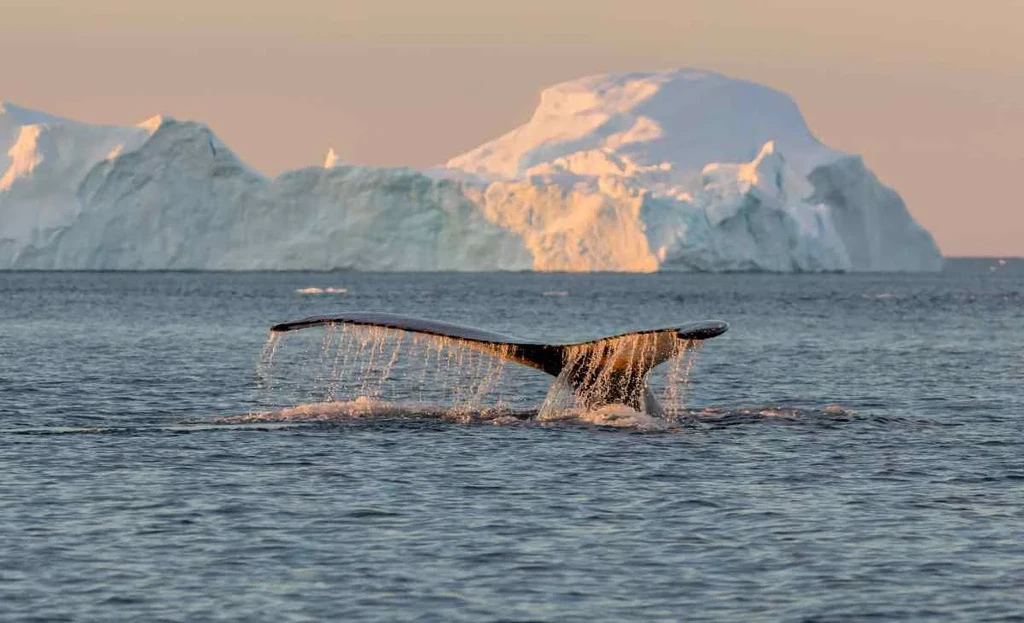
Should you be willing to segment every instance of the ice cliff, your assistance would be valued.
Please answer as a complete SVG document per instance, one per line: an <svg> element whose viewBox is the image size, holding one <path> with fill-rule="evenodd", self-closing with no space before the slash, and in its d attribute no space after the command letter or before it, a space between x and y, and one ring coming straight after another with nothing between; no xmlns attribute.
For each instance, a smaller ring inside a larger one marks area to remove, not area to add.
<svg viewBox="0 0 1024 623"><path fill-rule="evenodd" d="M248 167L204 125L159 117L132 127L92 126L0 103L0 269L259 269L652 271L657 270L937 270L942 259L930 235L914 221L897 193L880 183L859 157L831 150L813 138L791 98L765 87L707 72L678 71L594 76L545 89L532 119L510 133L426 172L345 165L331 149L322 166L297 169L270 179Z"/></svg>

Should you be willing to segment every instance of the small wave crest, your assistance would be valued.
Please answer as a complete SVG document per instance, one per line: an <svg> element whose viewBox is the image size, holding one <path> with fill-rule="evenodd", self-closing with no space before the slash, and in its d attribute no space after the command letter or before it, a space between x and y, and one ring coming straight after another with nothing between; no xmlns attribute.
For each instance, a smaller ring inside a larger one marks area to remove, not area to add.
<svg viewBox="0 0 1024 623"><path fill-rule="evenodd" d="M812 423L817 424L850 421L861 418L857 411L834 404L819 408L801 408L777 406L763 406L746 408L726 409L715 407L708 407L692 412L692 420L708 425L720 425L724 426L762 422L793 423Z"/></svg>

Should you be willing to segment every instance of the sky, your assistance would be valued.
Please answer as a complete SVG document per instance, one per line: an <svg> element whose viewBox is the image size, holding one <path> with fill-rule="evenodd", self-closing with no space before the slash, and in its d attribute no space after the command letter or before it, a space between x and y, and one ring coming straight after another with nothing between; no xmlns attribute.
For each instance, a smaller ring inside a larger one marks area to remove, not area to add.
<svg viewBox="0 0 1024 623"><path fill-rule="evenodd" d="M862 154L871 170L901 193L914 217L935 235L944 255L1024 256L1024 200L1018 186L1024 167L1024 4L1021 0L930 1L916 0L711 0L177 0L0 0L0 96L19 105L88 122L127 125L159 113L208 123L246 162L269 174L321 162L331 146L346 163L424 167L439 164L528 120L544 86L594 73L688 67L707 69L765 84L793 95L814 133L831 147Z"/></svg>

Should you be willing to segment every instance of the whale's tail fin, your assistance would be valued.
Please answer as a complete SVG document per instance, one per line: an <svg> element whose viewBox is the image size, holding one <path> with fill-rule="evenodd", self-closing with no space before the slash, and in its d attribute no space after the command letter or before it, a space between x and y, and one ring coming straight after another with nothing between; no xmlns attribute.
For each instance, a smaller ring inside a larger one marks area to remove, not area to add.
<svg viewBox="0 0 1024 623"><path fill-rule="evenodd" d="M273 325L271 333L287 332L317 326L345 324L376 327L438 336L511 361L541 370L564 381L573 389L584 406L591 408L611 404L622 404L650 414L661 414L661 409L647 388L647 374L656 366L685 351L692 342L717 337L729 328L723 321L707 321L671 327L625 333L584 342L553 344L518 339L502 334L465 326L402 315L370 312L353 312L332 316L319 316Z"/></svg>

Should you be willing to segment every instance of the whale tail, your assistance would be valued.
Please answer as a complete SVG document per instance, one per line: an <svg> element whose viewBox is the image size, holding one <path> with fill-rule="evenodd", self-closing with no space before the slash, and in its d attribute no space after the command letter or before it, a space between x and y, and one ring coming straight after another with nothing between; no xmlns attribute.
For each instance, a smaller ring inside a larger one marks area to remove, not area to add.
<svg viewBox="0 0 1024 623"><path fill-rule="evenodd" d="M574 391L581 406L589 409L611 404L622 404L651 415L663 415L663 411L649 390L647 379L649 372L658 365L685 351L692 343L722 335L729 327L723 321L710 321L625 333L582 342L554 344L519 339L502 334L466 326L395 314L368 312L353 312L331 316L319 316L273 325L271 333L287 332L311 327L343 324L376 327L431 335L454 341L471 348L543 371L563 381Z"/></svg>

